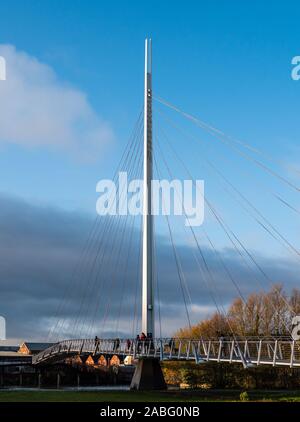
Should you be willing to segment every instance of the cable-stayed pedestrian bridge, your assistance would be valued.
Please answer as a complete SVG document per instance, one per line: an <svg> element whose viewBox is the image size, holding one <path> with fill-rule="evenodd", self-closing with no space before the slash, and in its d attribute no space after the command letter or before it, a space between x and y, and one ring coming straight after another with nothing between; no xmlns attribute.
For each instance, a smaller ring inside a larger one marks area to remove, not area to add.
<svg viewBox="0 0 300 422"><path fill-rule="evenodd" d="M115 173L112 190L103 202L107 204L106 213L96 217L58 308L48 339L57 343L32 358L34 364L62 361L72 356L105 355L132 356L139 361L133 381L133 389L143 385L143 373L149 386L148 373L152 372L152 380L160 379L152 388L161 388L164 384L159 368L159 361L180 361L241 363L244 368L262 365L300 367L300 290L289 296L276 284L282 279L289 283L300 271L290 271L299 264L300 254L296 236L300 211L297 206L300 188L291 175L285 175L286 163L262 151L258 148L233 137L156 95L152 96L152 43L146 39L144 105ZM199 333L207 335L205 339L164 338L164 335L190 336L172 333L181 326L191 329L200 320L207 312L207 308L198 305L211 306L218 316L218 321ZM161 195L162 213L157 225L164 234L156 237L153 210L155 203L152 187L152 181L173 181ZM191 192L184 196L184 186L195 187L195 193L207 215L204 224L186 224L197 208L187 209L187 205L193 202ZM142 197L135 203L143 204L142 212L128 212L128 193L132 193L127 184L127 179L133 181L143 181ZM229 313L229 297L227 284L239 301L233 312ZM201 180L209 179L209 187L202 190L194 173L200 172ZM148 341L120 340L122 336L135 337L140 332ZM174 216L166 212L171 195L174 200ZM126 173L126 183L116 183L118 175ZM258 333L261 337L238 337L246 333ZM246 300L251 292L255 294L251 303ZM171 328L170 315L178 320ZM272 297L265 290L273 286ZM278 213L270 217L269 213L278 208ZM295 170L299 178L299 170L288 167L291 173ZM184 141L184 146L176 144L175 140ZM152 126L153 112L157 123ZM183 225L179 223L177 217L185 220ZM78 339L58 341L66 337ZM185 127L192 122L193 128ZM105 336L116 337L104 340ZM275 258L270 262L273 251Z"/></svg>
<svg viewBox="0 0 300 422"><path fill-rule="evenodd" d="M48 362L60 361L72 356L101 355L109 356L118 355L121 359L130 356L137 359L150 358L158 359L161 361L193 361L198 364L208 362L217 362L238 363L242 364L245 368L257 365L268 365L277 366L300 367L300 343L286 338L253 338L249 337L244 339L216 339L212 340L198 339L183 339L165 338L142 341L115 339L104 339L96 342L92 339L84 339L66 340L53 345L33 357L33 364L40 364Z"/></svg>

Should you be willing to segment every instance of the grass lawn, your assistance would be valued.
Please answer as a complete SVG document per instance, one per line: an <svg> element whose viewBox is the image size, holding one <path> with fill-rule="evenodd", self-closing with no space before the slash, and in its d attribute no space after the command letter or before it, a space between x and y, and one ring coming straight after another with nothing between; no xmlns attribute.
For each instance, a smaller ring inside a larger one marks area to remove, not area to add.
<svg viewBox="0 0 300 422"><path fill-rule="evenodd" d="M200 390L188 391L148 392L112 391L16 391L8 391L2 390L0 393L0 402L177 402L192 401L196 402L211 401L240 401L239 396L241 391L219 390L202 391ZM248 391L249 401L281 401L300 402L300 391Z"/></svg>

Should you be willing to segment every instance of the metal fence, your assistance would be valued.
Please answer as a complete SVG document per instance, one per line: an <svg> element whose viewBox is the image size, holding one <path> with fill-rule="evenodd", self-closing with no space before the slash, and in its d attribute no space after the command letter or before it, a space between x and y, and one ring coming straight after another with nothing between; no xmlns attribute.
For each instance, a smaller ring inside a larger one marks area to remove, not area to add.
<svg viewBox="0 0 300 422"><path fill-rule="evenodd" d="M282 338L250 338L239 339L190 339L162 338L145 340L127 339L100 339L96 341L93 339L84 339L66 340L55 344L41 352L33 356L32 360L34 364L45 362L52 360L62 360L67 357L79 355L116 355L121 357L130 356L137 358L157 358L162 361L179 361L183 360L187 361L192 360L198 363L211 361L216 362L241 363L245 367L260 365L287 366L292 367L300 367L300 341L294 341L290 339Z"/></svg>

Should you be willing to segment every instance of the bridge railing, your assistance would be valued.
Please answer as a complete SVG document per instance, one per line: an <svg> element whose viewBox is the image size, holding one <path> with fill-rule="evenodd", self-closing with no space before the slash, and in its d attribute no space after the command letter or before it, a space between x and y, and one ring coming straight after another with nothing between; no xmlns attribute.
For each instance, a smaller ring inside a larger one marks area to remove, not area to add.
<svg viewBox="0 0 300 422"><path fill-rule="evenodd" d="M256 338L250 337L241 339L189 339L167 338L158 338L145 340L127 339L81 339L65 340L55 344L43 351L33 357L33 363L36 364L52 360L62 360L67 357L79 355L91 355L95 356L106 355L131 356L135 358L157 358L162 361L167 360L193 360L198 363L211 361L216 362L242 363L244 367L255 365L284 365L292 367L296 366L300 366L300 343L287 338Z"/></svg>

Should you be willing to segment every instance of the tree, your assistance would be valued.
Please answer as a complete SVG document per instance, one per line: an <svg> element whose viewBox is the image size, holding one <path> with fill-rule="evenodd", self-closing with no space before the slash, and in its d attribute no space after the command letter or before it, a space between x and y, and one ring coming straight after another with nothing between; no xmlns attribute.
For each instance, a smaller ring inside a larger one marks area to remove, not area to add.
<svg viewBox="0 0 300 422"><path fill-rule="evenodd" d="M263 292L250 294L246 300L239 298L234 299L226 314L215 313L210 317L189 328L180 329L174 336L184 338L215 338L221 335L225 336L229 336L233 333L238 336L258 336L287 335L290 331L292 317L296 314L300 314L300 289L292 289L290 297L286 294L281 284L274 284L268 292Z"/></svg>
<svg viewBox="0 0 300 422"><path fill-rule="evenodd" d="M244 299L236 298L229 307L225 315L215 313L210 317L189 328L183 328L176 333L174 337L187 338L215 338L221 335L228 336L233 332L238 336L264 336L289 334L292 317L296 314L300 315L300 289L293 289L289 297L280 284L276 284L267 292L253 293ZM179 384L184 381L191 386L204 385L214 388L241 388L245 389L256 388L298 388L300 384L300 370L288 368L276 368L265 366L250 368L243 372L240 365L230 364L212 364L208 363L200 365L192 364L186 364L182 370L182 362L163 363L167 382Z"/></svg>

